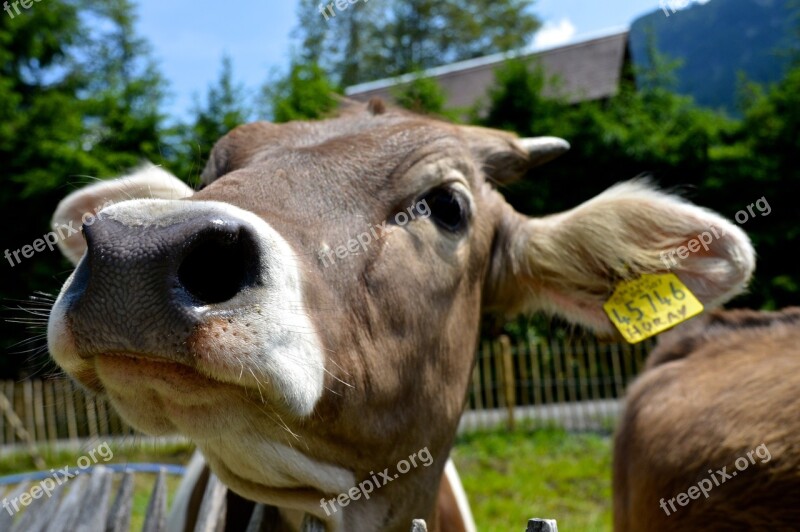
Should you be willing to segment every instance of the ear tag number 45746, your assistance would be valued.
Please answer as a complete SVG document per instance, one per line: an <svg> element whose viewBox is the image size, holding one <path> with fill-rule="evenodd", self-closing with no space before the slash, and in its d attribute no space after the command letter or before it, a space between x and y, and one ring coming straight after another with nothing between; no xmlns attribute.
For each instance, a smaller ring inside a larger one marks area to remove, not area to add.
<svg viewBox="0 0 800 532"><path fill-rule="evenodd" d="M604 310L625 339L630 343L636 343L666 330L702 312L703 305L680 280L674 273L647 274L635 279L619 283L611 297L604 305Z"/></svg>

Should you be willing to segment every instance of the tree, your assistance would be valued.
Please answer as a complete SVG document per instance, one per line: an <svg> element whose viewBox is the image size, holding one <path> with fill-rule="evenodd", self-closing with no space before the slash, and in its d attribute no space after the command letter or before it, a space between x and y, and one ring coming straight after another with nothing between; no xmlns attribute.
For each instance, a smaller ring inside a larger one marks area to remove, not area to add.
<svg viewBox="0 0 800 532"><path fill-rule="evenodd" d="M553 79L548 79L541 66L537 64L532 67L524 60L516 58L507 60L495 73L496 83L489 91L488 96L489 103L486 118L476 118L477 122L489 126L516 132L521 135L528 136L537 134L544 134L554 126L551 122L555 119L565 105L553 95L546 96L547 88L556 88L557 82Z"/></svg>
<svg viewBox="0 0 800 532"><path fill-rule="evenodd" d="M442 4L443 18L448 22L439 44L459 59L466 59L485 56L492 53L503 52L523 47L531 42L532 37L542 24L532 11L534 2L530 0L451 0Z"/></svg>
<svg viewBox="0 0 800 532"><path fill-rule="evenodd" d="M126 0L48 0L47 4L38 4L14 17L0 16L0 177L4 184L0 192L0 205L6 225L4 240L10 251L19 250L50 231L49 220L59 200L74 188L93 178L115 176L144 157L158 156L161 120L157 110L164 89L143 42L135 36L133 8ZM0 294L5 306L32 306L29 297L37 290L51 291L64 280L69 269L57 251L45 250L32 257L4 263ZM0 358L0 371L17 376L23 367L38 368L48 359L43 339L34 337L20 325L4 320L0 322L0 344L6 352L25 351L31 346L36 357L16 356ZM32 318L40 334L44 325L42 318L17 311L13 315L27 323ZM13 344L32 339L36 341L11 348Z"/></svg>
<svg viewBox="0 0 800 532"><path fill-rule="evenodd" d="M394 97L398 105L405 108L418 113L446 116L448 115L444 108L446 101L446 95L438 82L434 79L418 74L408 83L395 88Z"/></svg>
<svg viewBox="0 0 800 532"><path fill-rule="evenodd" d="M319 14L319 3L311 0L301 0L299 15L300 25L294 34L301 47L298 57L300 62L315 62L329 72L334 82L344 87L358 83L407 73L451 62L509 50L525 46L539 26L538 19L529 11L533 0L479 0L477 5L466 0L392 0L385 3L371 2L356 2L334 16Z"/></svg>
<svg viewBox="0 0 800 532"><path fill-rule="evenodd" d="M196 99L191 112L195 121L189 126L179 126L177 134L178 149L172 163L175 173L190 182L196 181L216 142L235 127L249 121L253 114L252 110L245 103L247 99L244 87L234 81L232 61L229 56L223 56L219 78L214 85L209 86L203 103Z"/></svg>
<svg viewBox="0 0 800 532"><path fill-rule="evenodd" d="M293 63L285 77L275 79L263 88L263 99L269 109L269 113L274 122L285 122L294 120L322 118L331 113L338 105L335 95L338 90L327 77L322 69L317 64L305 64Z"/></svg>
<svg viewBox="0 0 800 532"><path fill-rule="evenodd" d="M108 23L95 25L88 51L90 75L86 98L85 122L89 131L83 146L104 161L108 173L114 175L124 171L144 159L162 162L160 134L164 119L159 108L164 99L166 83L157 69L148 43L135 34L136 17L134 7L130 0L105 0L101 2L90 2L85 9L91 8L94 14Z"/></svg>
<svg viewBox="0 0 800 532"><path fill-rule="evenodd" d="M735 131L727 148L715 153L710 196L718 191L728 213L747 212L748 206L762 198L769 206L769 212L755 210L756 216L747 216L743 226L753 241L758 254L758 265L756 279L744 300L754 305L777 308L796 303L800 289L800 276L794 263L787 259L786 250L800 240L795 199L800 191L800 64L796 64L775 86L764 88L750 83L746 88L749 94L744 107L744 118Z"/></svg>

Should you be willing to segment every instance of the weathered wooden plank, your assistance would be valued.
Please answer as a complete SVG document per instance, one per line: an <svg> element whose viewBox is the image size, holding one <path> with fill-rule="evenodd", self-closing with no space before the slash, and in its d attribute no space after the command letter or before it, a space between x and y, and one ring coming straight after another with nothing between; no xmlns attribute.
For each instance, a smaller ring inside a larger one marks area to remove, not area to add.
<svg viewBox="0 0 800 532"><path fill-rule="evenodd" d="M554 404L552 385L553 387L553 377L552 364L551 364L553 355L551 351L550 343L543 339L540 344L540 358L542 366L542 379L544 394L544 404Z"/></svg>
<svg viewBox="0 0 800 532"><path fill-rule="evenodd" d="M623 387L626 390L634 375L634 368L633 351L630 344L624 342L621 346L623 357L623 368L624 366L623 374L624 378Z"/></svg>
<svg viewBox="0 0 800 532"><path fill-rule="evenodd" d="M45 398L44 402L47 433L47 441L53 444L58 438L58 429L55 406L56 402L55 388L55 384L53 380L48 380L44 382L44 394Z"/></svg>
<svg viewBox="0 0 800 532"><path fill-rule="evenodd" d="M565 375L562 365L564 353L564 344L554 337L550 341L550 352L552 356L554 381L556 388L556 399L560 406L566 402L565 389Z"/></svg>
<svg viewBox="0 0 800 532"><path fill-rule="evenodd" d="M492 388L491 360L492 356L491 343L488 341L483 341L482 344L481 356L483 380L484 404L486 409L491 409L495 407L496 403L494 399Z"/></svg>
<svg viewBox="0 0 800 532"><path fill-rule="evenodd" d="M528 524L526 532L557 532L557 524L556 520L548 519L529 519Z"/></svg>
<svg viewBox="0 0 800 532"><path fill-rule="evenodd" d="M492 382L493 388L492 392L496 399L496 403L497 407L502 408L506 406L503 387L504 382L503 379L502 354L500 343L498 340L494 340L490 343L491 347L491 356L493 376Z"/></svg>
<svg viewBox="0 0 800 532"><path fill-rule="evenodd" d="M473 366L472 379L472 394L474 401L474 410L481 411L484 403L482 395L480 363L480 354L479 352L475 354L476 360Z"/></svg>
<svg viewBox="0 0 800 532"><path fill-rule="evenodd" d="M504 397L504 401L507 411L507 425L509 430L513 430L515 425L516 391L516 383L514 367L514 363L510 341L507 335L502 335L499 340L499 344L502 364L502 377Z"/></svg>
<svg viewBox="0 0 800 532"><path fill-rule="evenodd" d="M520 405L527 406L531 404L531 385L528 368L529 358L529 350L525 341L518 341L515 347L519 363L521 391Z"/></svg>
<svg viewBox="0 0 800 532"><path fill-rule="evenodd" d="M427 532L427 526L425 521L420 519L415 519L412 521L411 532Z"/></svg>
<svg viewBox="0 0 800 532"><path fill-rule="evenodd" d="M527 338L531 363L532 377L532 384L534 393L533 404L537 406L543 404L542 391L542 377L540 369L541 356L540 353L540 342L529 330Z"/></svg>
<svg viewBox="0 0 800 532"><path fill-rule="evenodd" d="M162 532L165 528L166 517L167 513L166 494L166 472L162 469L159 473L147 508L145 521L141 532Z"/></svg>
<svg viewBox="0 0 800 532"><path fill-rule="evenodd" d="M64 406L67 420L68 436L71 441L77 442L79 436L76 415L76 410L74 393L71 381L67 380L63 380L61 388L64 399L63 406Z"/></svg>
<svg viewBox="0 0 800 532"><path fill-rule="evenodd" d="M84 494L79 516L76 525L73 529L76 532L96 532L103 529L107 520L113 475L112 471L101 465L94 467L89 477L90 479L88 488Z"/></svg>
<svg viewBox="0 0 800 532"><path fill-rule="evenodd" d="M34 417L33 398L33 384L31 380L23 380L21 383L23 392L21 409L17 410L18 415L23 419L25 428L34 440L35 442L36 432Z"/></svg>
<svg viewBox="0 0 800 532"><path fill-rule="evenodd" d="M61 532L65 530L74 530L77 524L82 505L83 496L89 482L89 475L79 474L76 478L69 480L69 486L66 496L63 498L58 510L59 516L57 520L52 521L46 532Z"/></svg>
<svg viewBox="0 0 800 532"><path fill-rule="evenodd" d="M13 514L8 511L4 507L0 512L0 530L11 530L13 518L16 512L13 506L13 501L18 498L22 493L26 492L30 485L29 481L25 481L20 484L8 494L3 497L8 500L9 507L11 507Z"/></svg>
<svg viewBox="0 0 800 532"><path fill-rule="evenodd" d="M12 532L44 532L52 521L56 518L63 493L63 486L58 485L53 481L55 487L48 497L45 491L40 498L29 506L12 530ZM0 526L0 530L9 530L1 526Z"/></svg>
<svg viewBox="0 0 800 532"><path fill-rule="evenodd" d="M220 482L217 476L211 473L204 494L198 514L195 528L195 532L222 532L224 524L227 506L226 503L227 487Z"/></svg>
<svg viewBox="0 0 800 532"><path fill-rule="evenodd" d="M32 380L33 390L33 412L35 431L34 437L36 441L42 442L47 441L47 436L45 428L44 401L43 383L41 379Z"/></svg>
<svg viewBox="0 0 800 532"><path fill-rule="evenodd" d="M108 408L106 400L98 397L96 399L96 403L98 419L98 429L100 435L105 436L110 434L109 429Z"/></svg>
<svg viewBox="0 0 800 532"><path fill-rule="evenodd" d="M588 366L586 344L591 340L587 338L576 341L576 347L575 351L577 362L578 379L580 388L578 392L578 396L582 406L580 415L582 421L580 429L584 429L588 428L586 425L591 417L590 405L589 384L586 371Z"/></svg>
<svg viewBox="0 0 800 532"><path fill-rule="evenodd" d="M593 341L588 343L587 350L587 357L589 361L589 373L591 385L591 396L592 401L589 405L596 405L595 401L601 399L602 395L600 386L601 382L601 376L599 371L597 358L598 346L597 342ZM595 408L594 415L600 416L599 408Z"/></svg>
<svg viewBox="0 0 800 532"><path fill-rule="evenodd" d="M93 439L98 437L98 425L97 418L96 397L93 395L89 395L84 393L83 396L85 403L87 425L89 432L89 436Z"/></svg>
<svg viewBox="0 0 800 532"><path fill-rule="evenodd" d="M254 509L245 532L260 532L264 523L265 510L265 506L259 503L255 505Z"/></svg>
<svg viewBox="0 0 800 532"><path fill-rule="evenodd" d="M624 397L624 382L623 372L620 359L620 346L617 344L612 344L611 347L612 363L615 392L615 398L620 398Z"/></svg>
<svg viewBox="0 0 800 532"><path fill-rule="evenodd" d="M571 341L565 341L564 346L564 375L567 393L567 401L571 403L578 403L578 395L576 383L575 372L577 364L575 358L575 342ZM573 427L582 427L583 417L579 408L575 408L573 418Z"/></svg>
<svg viewBox="0 0 800 532"><path fill-rule="evenodd" d="M128 532L130 528L131 515L133 507L134 473L130 471L126 471L119 485L115 499L109 511L105 528L105 532Z"/></svg>
<svg viewBox="0 0 800 532"><path fill-rule="evenodd" d="M14 410L12 405L5 394L0 393L0 408L11 426L13 426L16 433L20 440L26 443L29 453L38 469L46 469L46 464L36 446L33 438L24 427L22 422Z"/></svg>
<svg viewBox="0 0 800 532"><path fill-rule="evenodd" d="M326 528L323 522L316 517L310 514L306 514L301 525L301 532L326 532Z"/></svg>

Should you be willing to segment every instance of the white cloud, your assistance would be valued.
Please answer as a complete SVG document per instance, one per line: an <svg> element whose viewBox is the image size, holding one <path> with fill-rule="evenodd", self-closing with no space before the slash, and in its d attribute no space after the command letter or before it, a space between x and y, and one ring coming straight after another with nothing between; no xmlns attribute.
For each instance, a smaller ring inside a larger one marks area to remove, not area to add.
<svg viewBox="0 0 800 532"><path fill-rule="evenodd" d="M545 22L541 29L534 35L534 48L554 46L562 44L570 40L575 34L576 28L568 18L563 18L557 22L549 21Z"/></svg>

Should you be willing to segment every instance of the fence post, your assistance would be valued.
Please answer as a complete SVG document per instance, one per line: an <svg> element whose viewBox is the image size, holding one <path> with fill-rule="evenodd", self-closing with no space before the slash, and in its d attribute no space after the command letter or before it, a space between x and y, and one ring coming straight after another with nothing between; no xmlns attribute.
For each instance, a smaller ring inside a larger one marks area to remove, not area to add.
<svg viewBox="0 0 800 532"><path fill-rule="evenodd" d="M508 335L502 335L499 339L501 353L503 386L508 418L507 417L508 430L514 430L515 426L515 413L516 399L512 349Z"/></svg>
<svg viewBox="0 0 800 532"><path fill-rule="evenodd" d="M0 393L0 408L8 421L9 425L13 427L19 439L26 443L27 447L36 467L41 470L46 469L46 463L36 447L34 439L25 428L23 423L14 410L13 406L4 393Z"/></svg>
<svg viewBox="0 0 800 532"><path fill-rule="evenodd" d="M557 524L556 520L550 519L541 519L535 518L528 521L526 532L557 532Z"/></svg>
<svg viewBox="0 0 800 532"><path fill-rule="evenodd" d="M420 519L414 519L412 522L411 532L427 532L427 526L425 521Z"/></svg>

